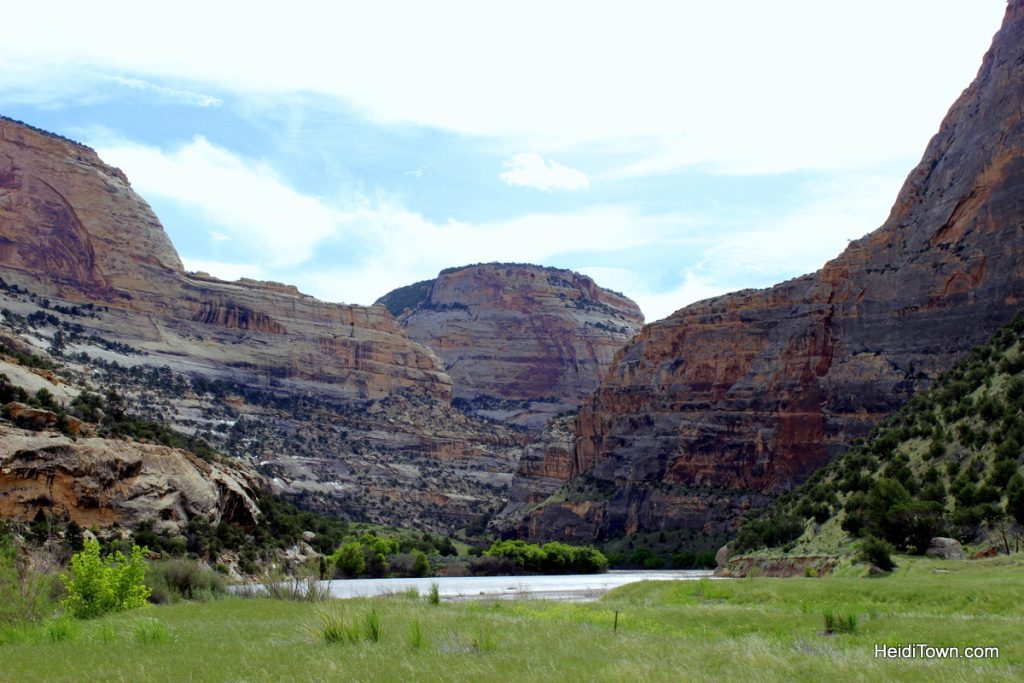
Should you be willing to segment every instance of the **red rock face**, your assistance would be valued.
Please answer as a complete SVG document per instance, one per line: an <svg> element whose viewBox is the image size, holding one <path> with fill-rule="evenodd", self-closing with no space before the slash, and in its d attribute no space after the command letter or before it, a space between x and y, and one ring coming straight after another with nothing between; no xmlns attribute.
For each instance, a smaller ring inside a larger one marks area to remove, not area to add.
<svg viewBox="0 0 1024 683"><path fill-rule="evenodd" d="M700 529L702 534L723 535L734 527L745 506L792 487L899 405L1020 309L1024 285L1024 2L1014 0L974 83L960 96L903 187L887 221L815 273L760 291L746 291L700 302L646 327L620 352L600 387L580 411L572 473L608 485L614 492L601 504L575 510L572 503L546 505L521 524L521 532L534 538L589 537L674 528Z"/></svg>
<svg viewBox="0 0 1024 683"><path fill-rule="evenodd" d="M557 411L575 407L596 388L617 351L633 336L644 320L641 312L632 300L597 286L591 278L571 271L520 264L483 264L445 270L434 280L395 290L379 300L394 312L411 338L435 350L452 379L454 397L466 400L492 417L541 428L548 417Z"/></svg>
<svg viewBox="0 0 1024 683"><path fill-rule="evenodd" d="M373 399L412 389L445 401L450 398L450 380L431 351L410 341L386 309L324 303L284 285L245 280L229 283L198 274L186 274L172 245L149 206L134 192L122 172L103 163L91 149L0 117L0 274L7 282L21 285L36 293L76 302L101 304L112 310L100 320L88 321L102 337L145 350L151 357L151 363L266 388L318 393L344 399Z"/></svg>

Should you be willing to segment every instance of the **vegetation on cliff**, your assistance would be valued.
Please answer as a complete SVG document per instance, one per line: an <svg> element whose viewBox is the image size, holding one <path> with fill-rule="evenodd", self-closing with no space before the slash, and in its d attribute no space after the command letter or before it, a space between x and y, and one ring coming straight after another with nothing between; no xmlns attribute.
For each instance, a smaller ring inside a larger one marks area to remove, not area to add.
<svg viewBox="0 0 1024 683"><path fill-rule="evenodd" d="M759 517L743 524L733 544L738 553L771 546L796 553L849 551L855 539L878 539L905 553L923 554L934 536L952 536L965 543L986 542L1008 553L1019 548L1024 535L1024 351L1024 317L1018 316L936 381L929 390L913 397L903 408L789 494L780 498Z"/></svg>

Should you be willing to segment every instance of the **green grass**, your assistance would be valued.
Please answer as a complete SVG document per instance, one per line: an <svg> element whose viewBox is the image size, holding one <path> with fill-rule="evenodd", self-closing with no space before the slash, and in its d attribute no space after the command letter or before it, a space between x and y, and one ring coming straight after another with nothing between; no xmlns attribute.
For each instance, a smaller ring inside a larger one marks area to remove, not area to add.
<svg viewBox="0 0 1024 683"><path fill-rule="evenodd" d="M901 558L899 570L884 578L765 578L694 582L654 582L622 586L597 603L579 604L539 601L442 603L436 606L400 595L314 604L264 599L185 602L78 622L79 628L54 640L40 625L0 640L0 679L24 681L140 680L265 681L291 680L434 681L525 681L548 680L627 681L741 681L1024 680L1024 555L980 561L948 562ZM889 660L873 658L874 644L910 644L999 646L999 660ZM825 612L856 620L856 630L831 636L822 627ZM619 613L618 632L613 630L616 609ZM348 638L345 627L359 631ZM372 622L377 640L368 634Z"/></svg>

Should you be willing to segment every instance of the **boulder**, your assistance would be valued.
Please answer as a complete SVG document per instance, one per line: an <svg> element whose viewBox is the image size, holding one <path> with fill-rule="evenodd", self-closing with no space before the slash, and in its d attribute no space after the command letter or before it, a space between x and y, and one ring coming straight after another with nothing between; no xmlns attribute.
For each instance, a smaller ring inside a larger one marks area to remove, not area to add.
<svg viewBox="0 0 1024 683"><path fill-rule="evenodd" d="M956 539L941 537L936 537L931 539L929 546L925 553L926 557L947 560L962 560L966 558L961 545Z"/></svg>
<svg viewBox="0 0 1024 683"><path fill-rule="evenodd" d="M720 568L727 565L731 552L728 544L724 545L716 552L715 557L716 566Z"/></svg>

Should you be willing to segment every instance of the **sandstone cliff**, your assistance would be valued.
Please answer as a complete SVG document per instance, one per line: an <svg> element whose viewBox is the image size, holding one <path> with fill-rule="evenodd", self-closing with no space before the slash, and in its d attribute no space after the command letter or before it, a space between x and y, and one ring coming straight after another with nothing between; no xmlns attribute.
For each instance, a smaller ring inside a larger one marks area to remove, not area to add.
<svg viewBox="0 0 1024 683"><path fill-rule="evenodd" d="M649 531L679 531L692 537L726 535L748 508L792 487L930 381L1020 309L1024 290L1024 2L1013 0L975 81L958 99L905 183L887 220L878 230L855 242L818 272L761 291L745 291L697 303L646 327L619 353L599 389L581 406L571 474L600 494L543 505L521 524L520 533L539 539L565 537L592 538Z"/></svg>
<svg viewBox="0 0 1024 683"><path fill-rule="evenodd" d="M151 362L210 376L220 376L254 386L292 392L310 391L346 399L370 399L415 389L445 400L450 396L450 381L436 357L427 349L410 341L384 308L329 304L299 293L294 287L242 279L233 283L185 273L175 250L149 206L133 191L122 171L104 164L91 148L0 118L0 277L34 292L67 301L98 304L110 308L102 318L88 321L96 332L149 353Z"/></svg>
<svg viewBox="0 0 1024 683"><path fill-rule="evenodd" d="M492 263L447 269L435 279L395 290L377 301L389 307L412 339L431 348L440 358L453 383L453 394L475 412L494 418L541 429L547 418L560 410L573 409L596 388L616 352L636 333L644 319L636 304L624 296L599 287L591 278L566 270L529 265Z"/></svg>

